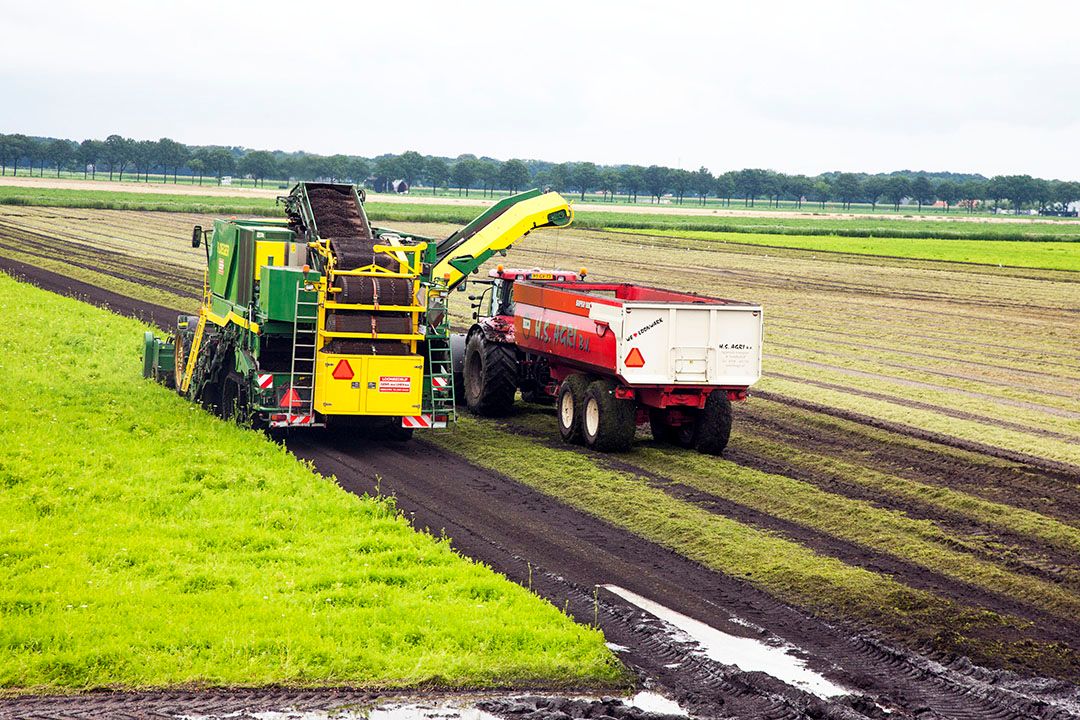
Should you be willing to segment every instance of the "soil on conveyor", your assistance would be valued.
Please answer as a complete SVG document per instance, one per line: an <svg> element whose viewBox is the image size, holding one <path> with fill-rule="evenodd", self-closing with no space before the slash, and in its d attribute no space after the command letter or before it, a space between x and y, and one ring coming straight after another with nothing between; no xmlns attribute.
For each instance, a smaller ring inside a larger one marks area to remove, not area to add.
<svg viewBox="0 0 1080 720"><path fill-rule="evenodd" d="M918 719L963 718L1080 718L1075 685L1046 679L1025 679L1006 671L982 669L961 657L930 657L887 643L870 632L828 623L802 610L784 604L739 579L717 573L631 533L608 524L504 476L480 468L418 439L410 443L340 440L327 433L297 434L286 439L289 448L352 493L389 493L417 527L446 532L458 552L483 562L571 613L578 621L598 624L620 657L639 677L641 683L673 699L695 716L742 718L854 718L881 717ZM161 693L150 703L145 694L99 693L74 697L34 697L0 700L0 718L115 717L171 717L209 714L252 703L264 710L296 707L326 707L345 690L305 691L257 690ZM746 672L708 657L674 633L671 627L605 589L603 585L616 585L729 634L774 642L781 639L799 647L809 666L851 694L825 700L761 672ZM122 312L169 324L178 311L149 305L0 257L0 267L44 287ZM561 710L518 703L490 709L500 716L555 720L571 716Z"/></svg>

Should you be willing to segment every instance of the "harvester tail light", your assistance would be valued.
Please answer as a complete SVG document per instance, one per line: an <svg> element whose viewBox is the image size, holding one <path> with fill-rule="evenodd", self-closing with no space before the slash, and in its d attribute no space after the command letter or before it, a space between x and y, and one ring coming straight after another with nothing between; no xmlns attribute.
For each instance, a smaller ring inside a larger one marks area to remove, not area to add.
<svg viewBox="0 0 1080 720"><path fill-rule="evenodd" d="M354 373L348 360L343 358L338 363L332 373L332 378L339 380L350 380L354 377Z"/></svg>

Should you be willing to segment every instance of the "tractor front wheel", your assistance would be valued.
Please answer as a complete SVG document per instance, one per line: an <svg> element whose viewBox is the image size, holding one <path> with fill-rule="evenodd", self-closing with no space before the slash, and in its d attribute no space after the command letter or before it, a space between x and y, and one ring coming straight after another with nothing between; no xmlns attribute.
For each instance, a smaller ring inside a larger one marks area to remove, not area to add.
<svg viewBox="0 0 1080 720"><path fill-rule="evenodd" d="M631 446L636 430L636 408L633 400L622 400L615 397L616 384L607 380L598 380L589 384L585 394L584 410L582 414L582 436L588 446L594 449L606 452L627 450Z"/></svg>
<svg viewBox="0 0 1080 720"><path fill-rule="evenodd" d="M513 346L486 340L478 331L469 338L466 346L463 377L465 400L469 409L476 414L494 417L508 414L512 409L517 388L518 369L516 352Z"/></svg>

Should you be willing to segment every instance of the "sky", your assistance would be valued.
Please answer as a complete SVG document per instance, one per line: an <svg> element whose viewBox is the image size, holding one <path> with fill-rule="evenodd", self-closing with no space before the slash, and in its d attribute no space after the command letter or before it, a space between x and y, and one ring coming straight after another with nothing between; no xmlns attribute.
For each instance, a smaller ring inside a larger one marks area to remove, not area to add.
<svg viewBox="0 0 1080 720"><path fill-rule="evenodd" d="M187 143L371 156L413 150L426 154L662 165L719 172L751 166L807 175L830 171L884 172L904 169L1080 179L1080 2L834 2L601 2L425 2L128 1L0 0L0 131L71 138L103 138L113 132L138 139L169 137Z"/></svg>

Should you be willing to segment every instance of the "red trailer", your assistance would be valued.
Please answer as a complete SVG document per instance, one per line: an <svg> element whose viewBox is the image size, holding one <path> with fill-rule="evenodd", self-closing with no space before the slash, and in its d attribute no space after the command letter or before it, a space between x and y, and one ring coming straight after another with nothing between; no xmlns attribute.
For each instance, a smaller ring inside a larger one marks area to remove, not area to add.
<svg viewBox="0 0 1080 720"><path fill-rule="evenodd" d="M585 282L583 272L502 269L491 271L488 289L474 299L474 326L454 342L455 367L467 405L476 413L494 416L510 412L518 389L528 401L554 397L560 432L565 440L608 451L628 449L638 424L649 423L655 438L718 455L726 445L731 431L731 401L745 399L749 387L761 377L762 308L758 305L624 283Z"/></svg>

